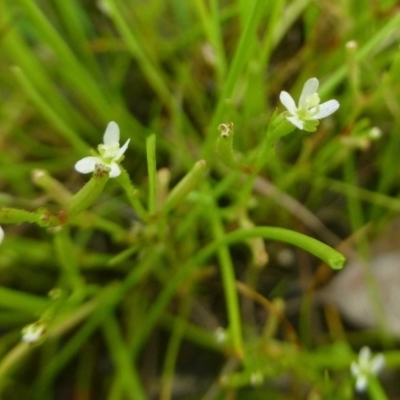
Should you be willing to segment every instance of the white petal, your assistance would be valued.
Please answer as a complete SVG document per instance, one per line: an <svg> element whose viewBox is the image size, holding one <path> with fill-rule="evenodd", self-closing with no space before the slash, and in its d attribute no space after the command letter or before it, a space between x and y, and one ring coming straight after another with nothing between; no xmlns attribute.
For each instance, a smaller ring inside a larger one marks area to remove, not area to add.
<svg viewBox="0 0 400 400"><path fill-rule="evenodd" d="M129 138L125 143L118 151L115 157L115 159L119 160L119 159L125 152L129 144L130 140Z"/></svg>
<svg viewBox="0 0 400 400"><path fill-rule="evenodd" d="M311 78L305 82L299 101L299 108L300 108L304 105L307 98L317 92L319 86L319 82L317 78Z"/></svg>
<svg viewBox="0 0 400 400"><path fill-rule="evenodd" d="M356 390L359 392L364 392L367 386L367 377L364 375L362 375L358 377L356 381Z"/></svg>
<svg viewBox="0 0 400 400"><path fill-rule="evenodd" d="M109 176L111 178L113 178L119 176L121 174L121 170L118 164L116 163L111 163L113 164L108 165L110 169Z"/></svg>
<svg viewBox="0 0 400 400"><path fill-rule="evenodd" d="M297 109L295 102L289 93L285 91L282 91L280 94L280 100L281 102L286 108L289 112L289 113L293 115L296 113Z"/></svg>
<svg viewBox="0 0 400 400"><path fill-rule="evenodd" d="M84 174L92 172L95 170L95 165L99 163L103 163L101 159L102 158L90 156L92 157L86 157L78 161L75 165L75 170L79 172Z"/></svg>
<svg viewBox="0 0 400 400"><path fill-rule="evenodd" d="M339 107L340 105L338 101L334 100L330 100L320 105L319 112L311 118L314 119L319 119L324 118L330 115L336 111Z"/></svg>
<svg viewBox="0 0 400 400"><path fill-rule="evenodd" d="M106 144L117 143L119 142L120 134L119 127L117 123L113 121L112 121L108 123L106 130L103 137L103 143Z"/></svg>
<svg viewBox="0 0 400 400"><path fill-rule="evenodd" d="M353 361L350 366L351 374L355 377L357 377L360 373L360 369L358 364L354 361Z"/></svg>
<svg viewBox="0 0 400 400"><path fill-rule="evenodd" d="M0 244L1 244L4 238L4 231L0 225Z"/></svg>
<svg viewBox="0 0 400 400"><path fill-rule="evenodd" d="M371 363L371 372L375 374L375 375L379 373L377 372L380 372L384 366L385 362L385 358L384 358L383 354L377 354L373 359Z"/></svg>
<svg viewBox="0 0 400 400"><path fill-rule="evenodd" d="M298 128L302 130L303 130L304 126L304 122L301 120L296 116L289 116L291 117L286 117L286 119Z"/></svg>
<svg viewBox="0 0 400 400"><path fill-rule="evenodd" d="M367 346L363 346L365 347L362 347L359 353L359 355L358 362L360 366L363 366L368 365L371 357L371 351L369 347Z"/></svg>

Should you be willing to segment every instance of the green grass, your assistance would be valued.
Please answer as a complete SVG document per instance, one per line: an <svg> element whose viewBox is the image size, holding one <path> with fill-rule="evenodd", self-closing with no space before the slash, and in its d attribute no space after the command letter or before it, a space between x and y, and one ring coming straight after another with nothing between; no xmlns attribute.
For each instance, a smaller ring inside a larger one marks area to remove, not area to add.
<svg viewBox="0 0 400 400"><path fill-rule="evenodd" d="M0 223L6 234L0 249L0 397L10 399L182 399L357 399L349 365L364 344L384 353L389 369L400 369L400 350L380 331L352 331L329 314L319 315L319 329L315 324L307 288L318 273L320 260L339 270L344 260L334 248L369 223L377 228L400 212L398 159L400 120L400 58L398 40L400 19L396 1L226 0L159 1L105 0L94 2L51 0L3 0L0 15L0 147ZM306 79L319 78L321 102L338 99L340 110L322 121L314 133L297 130L279 115L284 111L278 95L285 89L297 100ZM102 143L103 131L110 120L119 123L122 144L129 138L119 177L80 175L73 165ZM395 381L372 379L366 396L378 400L400 395ZM22 328L37 321L47 328L45 340L33 346L20 341ZM295 286L304 304L293 313L285 315L284 305ZM286 269L279 265L279 253L288 250L295 256ZM357 243L358 250L368 258L369 248L365 234ZM226 138L221 138L220 124L234 123ZM375 126L383 133L378 140L368 136ZM54 288L60 289L57 297L47 295Z"/></svg>

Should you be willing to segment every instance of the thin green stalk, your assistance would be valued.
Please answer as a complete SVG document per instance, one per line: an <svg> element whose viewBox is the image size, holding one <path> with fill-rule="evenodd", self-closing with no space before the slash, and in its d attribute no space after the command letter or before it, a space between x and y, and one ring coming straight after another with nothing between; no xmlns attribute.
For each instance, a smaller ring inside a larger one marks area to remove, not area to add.
<svg viewBox="0 0 400 400"><path fill-rule="evenodd" d="M114 119L118 120L121 124L137 132L142 132L143 128L133 116L126 109L118 93L114 91L111 97L110 92L104 91L93 76L81 62L78 57L71 49L54 27L37 4L28 0L18 0L24 6L24 10L36 27L43 40L47 41L63 66L59 70L71 90L75 95L75 101L83 104L83 109L91 108L100 119L107 122ZM139 134L130 137L131 139L138 148L142 148L142 141ZM28 63L26 71L31 70ZM57 94L57 96L51 96L57 99L61 95Z"/></svg>
<svg viewBox="0 0 400 400"><path fill-rule="evenodd" d="M261 237L268 239L281 241L298 246L320 258L331 266L332 268L339 269L343 266L345 259L340 253L330 247L319 241L302 234L282 228L268 227L259 227L255 228L238 230L228 234L219 239L212 242L206 246L195 255L179 271L164 288L153 305L147 316L147 321L142 330L138 334L133 344L132 350L136 355L161 313L177 290L182 281L191 273L193 268L202 264L223 246L246 240L255 237Z"/></svg>
<svg viewBox="0 0 400 400"><path fill-rule="evenodd" d="M244 355L240 313L240 308L238 296L235 283L236 280L233 263L227 245L220 245L217 251L218 257L220 263L222 279L228 316L229 332L235 354L241 359ZM214 239L220 242L225 236L223 226L215 205L210 205L208 214Z"/></svg>
<svg viewBox="0 0 400 400"><path fill-rule="evenodd" d="M226 75L226 59L222 40L221 23L221 18L219 10L219 5L217 0L210 0L210 10L207 9L206 4L203 0L195 0L193 3L199 15L204 28L204 30L215 54L215 67L219 84L222 84Z"/></svg>
<svg viewBox="0 0 400 400"><path fill-rule="evenodd" d="M50 43L52 48L66 66L60 70L70 82L74 88L79 90L80 95L85 98L88 103L94 108L99 115L103 115L109 112L110 108L110 103L105 97L99 86L79 61L58 32L56 31L38 5L38 4L29 0L18 0L24 6L24 10L32 20L37 28L41 33L44 39ZM82 82L86 83L83 86Z"/></svg>
<svg viewBox="0 0 400 400"><path fill-rule="evenodd" d="M92 301L95 305L95 309L87 319L80 329L68 340L53 359L45 366L40 375L35 386L36 393L41 393L46 390L47 385L54 380L57 375L74 356L89 338L114 309L128 291L145 277L151 270L154 265L154 258L159 256L156 253L134 268L122 283L117 286L115 285L106 288ZM1 363L0 365L0 373L1 371Z"/></svg>
<svg viewBox="0 0 400 400"><path fill-rule="evenodd" d="M81 140L77 133L70 129L68 125L53 108L45 99L33 85L25 73L19 67L13 67L12 70L22 88L23 88L38 108L43 114L60 132L66 139L79 153L83 154L86 152L87 146L85 142Z"/></svg>
<svg viewBox="0 0 400 400"><path fill-rule="evenodd" d="M300 17L311 1L312 0L295 0L289 3L285 2L285 7L283 12L280 16L279 21L273 28L272 49L278 44L287 33L290 28ZM279 3L278 7L282 6ZM277 8L274 10L277 11Z"/></svg>
<svg viewBox="0 0 400 400"><path fill-rule="evenodd" d="M96 364L98 354L99 352L97 343L88 342L85 346L84 351L79 355L79 359L77 364L75 378L75 384L77 389L76 400L91 400L92 397L91 392L91 388L95 382Z"/></svg>
<svg viewBox="0 0 400 400"><path fill-rule="evenodd" d="M349 218L352 230L354 232L361 228L365 224L362 210L361 205L359 199L350 196L347 200L348 211L349 213ZM345 182L352 185L356 188L358 186L357 177L357 172L354 157L353 155L349 155L344 165L344 176Z"/></svg>
<svg viewBox="0 0 400 400"><path fill-rule="evenodd" d="M20 311L29 314L37 315L43 311L49 304L50 300L46 298L33 295L28 293L22 292L12 289L7 288L0 286L0 305L2 308L11 309L15 311Z"/></svg>
<svg viewBox="0 0 400 400"><path fill-rule="evenodd" d="M147 163L148 169L148 182L149 186L148 203L148 211L151 216L156 212L157 196L157 179L156 156L156 136L152 133L146 140Z"/></svg>
<svg viewBox="0 0 400 400"><path fill-rule="evenodd" d="M76 309L62 318L51 327L48 333L48 338L54 340L74 327L78 324L99 305L99 301L101 302L103 298L107 298L110 293L110 288L106 288L99 296ZM5 383L7 383L9 376L28 354L32 351L33 347L24 342L20 342L9 351L0 361L0 393Z"/></svg>
<svg viewBox="0 0 400 400"><path fill-rule="evenodd" d="M103 0L110 11L110 15L119 31L124 42L134 58L137 59L140 66L143 72L158 95L167 108L174 112L174 107L175 101L168 88L165 83L165 79L163 79L163 73L159 70L157 68L144 49L136 36L134 32L125 19L123 13L120 9L118 3L112 0Z"/></svg>
<svg viewBox="0 0 400 400"><path fill-rule="evenodd" d="M176 319L172 330L170 339L167 347L161 379L160 400L172 400L172 388L176 364L181 344L186 329L188 314L189 316L192 301L190 295L184 297L181 301L179 313L179 319Z"/></svg>
<svg viewBox="0 0 400 400"><path fill-rule="evenodd" d="M239 79L240 75L247 66L249 57L257 41L256 38L256 32L260 21L264 14L264 10L267 4L264 0L254 0L252 3L252 8L247 19L243 32L240 39L226 78L225 84L219 97L218 103L210 124L210 130L203 146L203 157L208 160L210 157L214 140L215 130L220 123L222 123L223 114L226 106L226 100L232 97L237 83Z"/></svg>
<svg viewBox="0 0 400 400"><path fill-rule="evenodd" d="M163 213L167 213L176 207L185 200L188 194L197 187L199 186L203 179L203 176L207 167L207 163L203 160L199 160L201 161L196 162L192 168L174 187L170 192L164 203L162 210Z"/></svg>
<svg viewBox="0 0 400 400"><path fill-rule="evenodd" d="M368 377L368 383L367 390L371 400L389 400L389 398L386 394L382 386L376 376L372 376Z"/></svg>
<svg viewBox="0 0 400 400"><path fill-rule="evenodd" d="M68 227L65 226L54 234L54 244L58 261L63 271L66 285L72 292L72 297L74 302L79 303L84 299L86 292L85 282L80 272L78 263L76 257L77 251L72 242Z"/></svg>
<svg viewBox="0 0 400 400"><path fill-rule="evenodd" d="M366 281L368 292L372 299L372 306L374 314L381 327L387 326L387 319L384 311L382 295L381 294L377 284L376 277L372 272L370 268L366 267ZM347 202L349 219L351 224L352 231L355 232L361 228L365 223L365 221L360 201L356 198L348 197ZM354 156L350 155L344 164L344 169L345 181L355 186L358 186L357 177L356 164L355 166ZM371 256L367 237L363 236L356 242L357 250L364 260L370 260Z"/></svg>
<svg viewBox="0 0 400 400"><path fill-rule="evenodd" d="M388 210L399 212L400 210L400 200L380 193L375 192L359 187L357 187L351 184L323 176L311 176L312 180L312 184L343 194L349 198L352 197L366 202L372 204L378 205ZM298 178L305 178L305 174L303 172Z"/></svg>
<svg viewBox="0 0 400 400"><path fill-rule="evenodd" d="M91 67L91 73L99 79L103 78L90 46L89 32L87 32L89 25L93 34L93 28L90 24L89 15L85 13L82 3L74 1L55 0L55 4L59 11L59 14L72 40L74 45L78 52L85 60L84 65Z"/></svg>
<svg viewBox="0 0 400 400"><path fill-rule="evenodd" d="M262 237L266 239L281 241L298 246L320 258L333 268L339 269L343 266L345 259L340 253L325 244L307 236L287 229L271 227L258 227L249 229L241 229L225 235L221 238L210 243L204 247L188 261L170 281L164 288L154 303L148 314L147 321L142 330L138 334L133 344L132 351L137 353L144 341L148 336L157 319L164 308L175 293L182 282L192 272L193 268L200 266L204 263L223 246L243 241L256 237Z"/></svg>
<svg viewBox="0 0 400 400"><path fill-rule="evenodd" d="M138 196L139 193L137 188L133 184L130 179L130 177L126 170L120 166L121 170L121 174L116 178L118 183L120 184L123 189L132 208L143 221L147 221L148 217L148 213L142 204Z"/></svg>
<svg viewBox="0 0 400 400"><path fill-rule="evenodd" d="M134 400L146 400L147 398L141 383L139 375L131 360L127 346L123 339L118 325L114 316L110 315L103 323L102 327L108 348L116 370L116 375L120 377L125 389L125 397Z"/></svg>
<svg viewBox="0 0 400 400"><path fill-rule="evenodd" d="M183 333L186 339L187 340L197 344L202 348L206 348L218 352L224 351L225 349L224 345L217 342L214 334L207 329L199 327L193 323L191 323L185 319L182 323L186 326ZM182 316L173 315L167 312L164 312L161 317L160 323L167 329L172 331L177 324L177 320L181 320Z"/></svg>
<svg viewBox="0 0 400 400"><path fill-rule="evenodd" d="M275 0L271 5L272 10L269 10L270 14L269 19L267 24L267 28L264 37L263 44L261 48L261 52L260 63L262 66L269 65L269 59L273 49L277 42L273 42L276 37L275 32L280 28L283 21L282 15L284 15L283 10L284 6L286 5L284 0ZM292 6L292 2L288 7Z"/></svg>
<svg viewBox="0 0 400 400"><path fill-rule="evenodd" d="M14 28L2 37L1 46L3 52L11 57L13 63L24 71L30 71L25 75L29 75L29 80L31 84L41 95L44 99L51 99L50 105L53 110L53 112L69 124L69 129L73 126L79 126L84 132L90 129L90 123L84 118L79 113L64 96L60 96L60 92L54 83L50 74L38 60L37 55L34 51L21 37L20 31L15 28L17 25L14 20L17 16L12 16L6 2L2 2L2 15L10 26Z"/></svg>
<svg viewBox="0 0 400 400"><path fill-rule="evenodd" d="M221 245L231 244L255 237L262 237L265 239L280 241L292 244L305 250L319 258L335 269L341 269L346 261L344 256L329 246L315 239L297 232L283 228L271 227L256 227L249 229L239 229L226 235L222 238L211 243L206 246L193 257L193 262L197 264L203 262L214 253L218 250Z"/></svg>
<svg viewBox="0 0 400 400"><path fill-rule="evenodd" d="M389 18L387 23L377 32L372 35L370 40L360 47L355 56L357 61L361 62L383 43L388 36L397 30L400 22L400 14L397 14L392 17L394 18ZM330 92L346 77L347 71L347 64L342 64L336 71L332 72L328 78L325 81L319 92L320 97L323 98ZM380 51L382 51L384 47L380 47Z"/></svg>
<svg viewBox="0 0 400 400"><path fill-rule="evenodd" d="M85 228L89 226L96 228L111 235L111 237L118 241L125 239L127 234L126 229L116 222L100 217L93 213L87 211L82 213L79 217L74 218L68 222L72 225L79 226Z"/></svg>

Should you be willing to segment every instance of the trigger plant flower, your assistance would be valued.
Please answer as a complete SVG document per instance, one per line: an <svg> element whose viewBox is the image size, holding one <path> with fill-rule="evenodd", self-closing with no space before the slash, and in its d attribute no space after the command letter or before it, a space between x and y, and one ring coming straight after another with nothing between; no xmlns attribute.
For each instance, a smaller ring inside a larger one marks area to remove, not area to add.
<svg viewBox="0 0 400 400"><path fill-rule="evenodd" d="M371 355L371 351L369 347L365 346L359 351L358 361L353 361L350 367L352 375L356 378L356 391L361 392L365 391L368 385L368 378L372 375L377 375L382 369L384 367L385 361L383 354L378 354L373 357Z"/></svg>
<svg viewBox="0 0 400 400"><path fill-rule="evenodd" d="M92 156L86 157L78 161L75 165L76 172L77 171L84 174L94 172L97 164L99 164L106 167L109 171L109 177L112 178L119 176L121 174L121 170L119 166L119 163L128 146L130 140L129 138L121 148L119 143L120 137L120 133L118 124L112 121L108 124L103 137L103 143L98 146L98 156Z"/></svg>
<svg viewBox="0 0 400 400"><path fill-rule="evenodd" d="M319 86L319 82L317 78L312 78L307 80L303 87L298 104L297 106L294 100L288 92L284 91L280 92L280 101L287 108L286 119L299 129L311 132L315 131L320 119L327 117L336 111L339 107L338 101L334 100L330 100L324 103L320 104L320 99L317 91Z"/></svg>

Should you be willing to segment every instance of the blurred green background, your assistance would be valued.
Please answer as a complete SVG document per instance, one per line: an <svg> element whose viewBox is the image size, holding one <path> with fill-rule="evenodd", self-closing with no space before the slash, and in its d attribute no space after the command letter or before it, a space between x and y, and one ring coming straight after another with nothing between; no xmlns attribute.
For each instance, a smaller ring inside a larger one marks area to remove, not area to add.
<svg viewBox="0 0 400 400"><path fill-rule="evenodd" d="M396 340L378 330L367 332L341 323L339 317L313 312L308 289L323 284L319 272L329 271L313 256L290 245L255 238L229 247L220 244L217 254L205 259L200 250L233 230L264 226L276 226L303 233L347 253L350 245L367 259L371 257L368 239L400 211L398 154L400 149L400 12L395 0L344 0L329 2L314 0L83 0L1 0L0 5L0 206L61 215L64 206L32 179L34 170L46 170L68 192L76 194L89 178L74 171L74 164L98 146L108 121L119 123L122 143L131 138L123 164L144 207L151 203L152 179L158 181L158 207L199 159L207 161L207 172L169 214L144 221L125 197L120 185L112 178L91 210L68 222L61 233L31 224L2 224L6 236L0 250L0 392L3 399L266 399L355 399L349 366L360 346L369 344L386 355L392 373L382 383L389 399L400 398L396 377L400 363ZM263 141L270 117L280 105L279 93L286 89L296 100L306 79L319 78L321 102L334 98L340 102L340 109L320 124L316 133L297 131L279 140L255 179L225 167L215 149L220 123L235 123L234 151L245 164ZM43 317L50 337L37 347L20 343L21 328ZM155 133L157 174L152 175L146 138ZM299 304L284 317L283 299L297 298ZM61 287L62 295L49 301L48 291ZM346 247L342 242L357 232L361 234ZM257 254L264 260L257 266Z"/></svg>

